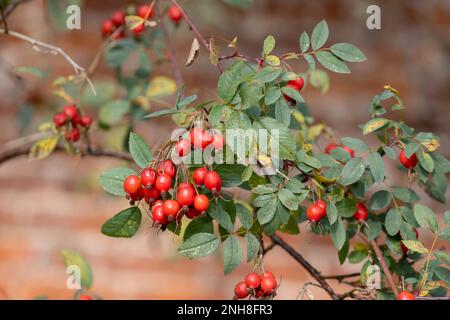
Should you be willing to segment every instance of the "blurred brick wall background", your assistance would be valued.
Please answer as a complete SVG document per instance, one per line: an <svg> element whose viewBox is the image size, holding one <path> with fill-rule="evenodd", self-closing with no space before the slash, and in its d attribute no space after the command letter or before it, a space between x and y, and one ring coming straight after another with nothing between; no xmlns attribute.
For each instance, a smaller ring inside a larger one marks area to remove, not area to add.
<svg viewBox="0 0 450 320"><path fill-rule="evenodd" d="M65 270L58 254L61 249L71 248L86 256L95 271L93 292L110 299L203 299L231 298L233 285L251 269L244 264L230 276L224 277L222 271L222 258L219 254L199 261L190 261L177 257L175 251L177 244L170 234L156 234L146 219L137 236L129 240L106 238L99 231L102 222L127 205L124 200L111 198L102 192L98 184L99 175L103 170L123 163L102 159L75 159L62 155L55 155L43 162L31 162L23 158L0 166L0 298L30 299L42 293L54 299L70 298L71 292L65 288L66 278ZM217 0L185 0L185 5L205 35L220 35L230 39L238 35L241 49L251 55L258 55L262 41L269 33L277 37L277 52L289 52L298 49L298 37L303 30L310 32L315 24L324 18L329 22L332 42L351 42L361 48L369 58L368 62L352 66L353 75L332 75L330 92L323 96L310 89L305 95L317 119L329 123L340 136L361 135L357 125L367 120L367 108L372 97L387 83L400 90L409 109L401 115L407 122L422 131L434 131L442 138L441 152L448 157L450 153L450 135L448 109L450 100L449 91L450 3L442 1L349 1L257 0L249 11L232 10ZM28 65L50 67L54 76L73 72L62 58L36 53L27 45L0 35L0 144L36 131L37 125L49 117L49 111L42 106L42 98L48 94L46 84L32 83L19 90L9 71L14 66ZM10 28L62 47L84 66L90 64L100 44L99 26L116 8L133 1L87 1L82 13L83 30L59 33L51 28L42 0L34 0L18 9L9 20ZM359 266L339 265L331 242L305 232L307 227L303 225L300 237L285 237L314 265L325 274L347 273L358 270ZM309 277L283 250L275 249L266 257L266 267L283 278L278 298L293 300ZM218 74L204 53L192 68L183 71L188 91L209 98L214 97L214 87ZM169 120L142 123L138 130L154 146L169 135L174 126ZM185 60L193 37L184 23L173 36L181 66ZM369 4L379 4L382 10L382 30L369 31L365 26L366 9ZM17 119L26 104L34 106L33 121L22 129ZM389 182L404 186L406 181L395 173L394 164L389 163ZM430 201L427 196L420 193L427 204L442 213L446 207ZM111 76L111 72L102 65L93 79ZM155 73L170 75L172 71L166 66ZM320 290L311 289L317 298L327 298ZM339 290L346 290L345 286L333 284ZM423 230L421 240L430 236ZM305 65L298 65L300 71Z"/></svg>

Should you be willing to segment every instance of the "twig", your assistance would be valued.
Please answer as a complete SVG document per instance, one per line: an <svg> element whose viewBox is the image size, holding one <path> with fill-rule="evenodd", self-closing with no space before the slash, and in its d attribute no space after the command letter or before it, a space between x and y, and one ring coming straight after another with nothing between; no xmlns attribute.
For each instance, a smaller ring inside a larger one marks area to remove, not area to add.
<svg viewBox="0 0 450 320"><path fill-rule="evenodd" d="M173 4L178 7L178 8L182 14L186 21L189 26L194 33L198 41L204 46L207 51L211 53L211 49L209 45L205 39L199 31L189 16L186 12L178 2L177 0L172 0ZM223 73L223 69L220 63L220 61L217 65L218 69L219 69L220 73Z"/></svg>
<svg viewBox="0 0 450 320"><path fill-rule="evenodd" d="M26 35L10 30L7 33L5 29L0 29L0 33L6 34L8 35L24 41L30 43L36 51L56 55L58 54L65 58L74 69L76 74L85 77L91 88L94 94L96 95L95 89L91 81L87 75L86 70L74 61L63 49L32 38Z"/></svg>
<svg viewBox="0 0 450 320"><path fill-rule="evenodd" d="M324 279L336 280L340 282L341 282L346 279L355 277L360 276L360 273L353 273L351 274L335 275L323 276Z"/></svg>
<svg viewBox="0 0 450 320"><path fill-rule="evenodd" d="M325 279L321 276L320 272L311 265L303 256L287 243L277 235L273 235L269 238L276 244L282 248L306 269L308 272L319 284L329 295L333 300L339 300L340 296L332 289Z"/></svg>
<svg viewBox="0 0 450 320"><path fill-rule="evenodd" d="M157 0L155 3L156 9L158 13L159 19L159 26L163 34L164 39L166 44L167 50L169 57L170 62L172 66L176 82L177 82L178 87L181 87L184 83L182 73L177 61L174 47L169 35L163 18L159 9L158 2Z"/></svg>

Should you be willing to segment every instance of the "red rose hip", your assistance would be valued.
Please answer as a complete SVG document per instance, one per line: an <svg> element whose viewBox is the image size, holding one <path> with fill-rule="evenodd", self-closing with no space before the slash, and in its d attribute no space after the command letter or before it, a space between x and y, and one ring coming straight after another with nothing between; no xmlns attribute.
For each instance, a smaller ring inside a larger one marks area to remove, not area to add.
<svg viewBox="0 0 450 320"><path fill-rule="evenodd" d="M416 154L413 154L410 158L406 157L405 152L403 149L400 154L400 155L399 159L401 163L405 168L410 169L414 168L417 165L418 161Z"/></svg>
<svg viewBox="0 0 450 320"><path fill-rule="evenodd" d="M357 205L357 209L354 215L354 218L359 221L364 221L367 219L368 215L368 211L366 207L363 203L359 202Z"/></svg>
<svg viewBox="0 0 450 320"><path fill-rule="evenodd" d="M247 286L245 282L244 281L240 281L235 287L234 292L236 298L239 299L244 299L249 296L249 291Z"/></svg>
<svg viewBox="0 0 450 320"><path fill-rule="evenodd" d="M137 193L140 188L141 190L142 185L141 180L138 176L134 175L131 175L126 178L124 182L124 192L130 195Z"/></svg>

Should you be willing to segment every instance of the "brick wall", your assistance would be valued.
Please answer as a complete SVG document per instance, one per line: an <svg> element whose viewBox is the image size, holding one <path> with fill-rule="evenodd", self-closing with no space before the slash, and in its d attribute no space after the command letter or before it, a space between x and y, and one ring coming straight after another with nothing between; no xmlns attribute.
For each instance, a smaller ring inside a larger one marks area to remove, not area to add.
<svg viewBox="0 0 450 320"><path fill-rule="evenodd" d="M128 240L107 238L99 232L102 222L126 206L126 201L109 197L98 187L98 177L102 171L122 163L103 159L73 159L61 154L41 162L32 162L22 159L0 166L0 298L29 299L41 293L55 299L69 298L71 293L65 288L66 274L58 251L70 247L86 256L95 271L93 292L110 299L198 299L230 298L234 284L250 270L245 264L230 276L223 277L221 256L217 255L198 261L191 261L175 256L177 240L167 233L156 234L146 219L137 236ZM449 5L439 1L399 1L382 4L382 31L369 31L365 27L367 1L280 1L256 0L253 8L247 12L233 11L222 6L219 1L190 0L185 3L205 34L216 34L231 38L237 34L243 51L257 55L262 41L268 33L277 37L279 53L298 48L298 35L305 29L309 31L323 17L329 21L332 40L354 42L367 53L370 61L353 67L353 75L332 75L331 91L324 97L310 90L306 95L318 120L327 122L343 136L360 134L357 125L367 120L367 107L372 96L388 83L400 90L409 108L403 118L423 131L429 130L439 133L442 139L442 152L448 156L450 152L448 117L444 117L449 101L449 60ZM0 143L34 132L38 123L48 116L48 109L42 101L48 94L46 84L27 83L24 91L18 90L8 71L15 65L49 66L55 74L72 72L65 61L58 57L38 54L22 43L0 36ZM35 0L17 10L10 19L10 28L61 46L83 65L88 65L100 43L98 24L118 6L128 1L108 1L107 8L105 3L90 1L83 13L83 30L63 34L52 31L43 9L44 1ZM285 238L326 275L357 271L359 266L338 266L336 254L329 240L306 233L308 226L302 226L302 235ZM305 282L312 279L288 255L276 248L266 257L266 267L283 278L278 297L293 300ZM183 72L189 92L198 92L204 99L213 97L213 86L219 74L209 64L206 55L202 54L198 63ZM142 124L138 129L153 147L170 134L173 124L167 120ZM186 58L192 37L184 24L174 37L181 65ZM21 131L17 118L22 106L27 103L35 106L35 120ZM407 182L390 167L389 180L401 185ZM109 76L110 72L102 65L94 78ZM442 213L445 207L432 203L424 196L430 206ZM325 297L322 291L312 288L317 298ZM157 74L170 74L170 69L162 68ZM332 284L339 290L346 290L344 285ZM422 238L428 241L428 234L423 232Z"/></svg>

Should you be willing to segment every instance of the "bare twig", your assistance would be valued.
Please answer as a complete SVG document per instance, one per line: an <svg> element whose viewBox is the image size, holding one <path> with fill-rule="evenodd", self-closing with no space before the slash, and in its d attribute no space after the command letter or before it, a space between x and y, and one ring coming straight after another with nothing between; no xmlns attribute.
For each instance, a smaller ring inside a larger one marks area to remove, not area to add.
<svg viewBox="0 0 450 320"><path fill-rule="evenodd" d="M329 295L333 300L339 300L340 296L333 290L317 269L316 269L298 252L291 246L282 239L277 235L272 235L270 238L274 243L282 248L307 270L308 272Z"/></svg>
<svg viewBox="0 0 450 320"><path fill-rule="evenodd" d="M371 240L373 241L369 241L369 243L378 259L388 282L391 288L395 295L396 296L399 294L398 289L393 279L392 273L391 273L383 256L383 254L380 248L375 240Z"/></svg>
<svg viewBox="0 0 450 320"><path fill-rule="evenodd" d="M348 278L352 278L355 277L360 276L360 273L350 273L352 274L335 275L333 275L323 276L324 279L336 280L340 282Z"/></svg>
<svg viewBox="0 0 450 320"><path fill-rule="evenodd" d="M211 53L211 49L205 37L203 37L203 36L195 25L190 17L183 8L178 2L177 0L172 0L173 4L178 7L180 11L185 19L187 23L195 35L197 39L203 46L207 51ZM223 73L223 69L220 63L220 61L217 65L217 66L220 72Z"/></svg>

